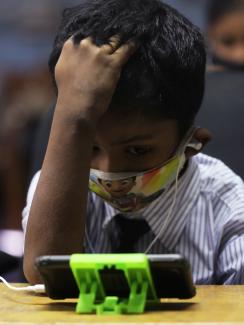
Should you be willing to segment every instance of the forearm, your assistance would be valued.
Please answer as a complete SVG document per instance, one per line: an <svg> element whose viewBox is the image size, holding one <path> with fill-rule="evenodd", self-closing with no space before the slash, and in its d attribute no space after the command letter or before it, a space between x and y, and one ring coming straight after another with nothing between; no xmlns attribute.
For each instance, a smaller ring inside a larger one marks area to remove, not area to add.
<svg viewBox="0 0 244 325"><path fill-rule="evenodd" d="M34 267L34 261L37 256L47 254L69 254L82 251L86 209L88 182L92 147L93 143L93 127L85 115L77 117L67 112L64 107L60 108L58 103L55 113L48 146L38 185L33 200L29 217L26 235L24 263L25 275L30 282L38 282L38 275Z"/></svg>
<svg viewBox="0 0 244 325"><path fill-rule="evenodd" d="M68 254L81 251L83 245L88 182L95 127L101 117L106 113L120 77L122 67L135 51L135 45L132 41L117 48L118 38L111 39L115 45L115 49L109 44L97 47L89 36L78 44L74 44L72 37L64 43L61 54L55 68L55 78L59 94L48 146L40 178L33 201L27 226L24 265L25 275L30 282L39 282L38 274L34 267L34 261L37 256L45 254Z"/></svg>

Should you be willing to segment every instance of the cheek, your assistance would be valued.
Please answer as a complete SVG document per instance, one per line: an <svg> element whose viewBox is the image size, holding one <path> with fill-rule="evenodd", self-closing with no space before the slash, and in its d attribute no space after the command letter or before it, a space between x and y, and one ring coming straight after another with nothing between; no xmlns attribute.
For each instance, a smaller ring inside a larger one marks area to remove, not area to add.
<svg viewBox="0 0 244 325"><path fill-rule="evenodd" d="M230 47L227 46L222 44L217 44L213 52L221 58L229 61L240 62L244 62L244 43L242 46L238 45L237 45Z"/></svg>
<svg viewBox="0 0 244 325"><path fill-rule="evenodd" d="M212 42L212 46L213 53L214 53L218 56L224 59L231 59L231 58L233 55L233 49L234 47L227 46L220 42L220 41L217 40Z"/></svg>

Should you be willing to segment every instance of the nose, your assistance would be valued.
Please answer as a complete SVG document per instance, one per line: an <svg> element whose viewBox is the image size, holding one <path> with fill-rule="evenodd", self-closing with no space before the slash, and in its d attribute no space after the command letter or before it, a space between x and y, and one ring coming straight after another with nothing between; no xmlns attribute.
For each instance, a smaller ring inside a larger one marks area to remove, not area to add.
<svg viewBox="0 0 244 325"><path fill-rule="evenodd" d="M91 167L95 169L97 169L104 172L121 172L125 171L125 168L124 161L120 158L115 155L103 153L102 153L98 155L93 159L92 160Z"/></svg>
<svg viewBox="0 0 244 325"><path fill-rule="evenodd" d="M116 192L123 190L123 186L120 181L113 181L113 186L112 187L113 191L118 191Z"/></svg>

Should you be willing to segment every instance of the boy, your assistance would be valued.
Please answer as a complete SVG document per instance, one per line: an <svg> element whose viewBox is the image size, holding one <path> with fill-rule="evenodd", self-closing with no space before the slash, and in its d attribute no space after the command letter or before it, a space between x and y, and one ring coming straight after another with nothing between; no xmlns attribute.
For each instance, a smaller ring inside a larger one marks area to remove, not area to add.
<svg viewBox="0 0 244 325"><path fill-rule="evenodd" d="M202 100L204 85L205 61L204 41L198 30L175 10L157 0L89 0L74 8L66 11L50 59L50 69L55 77L57 89L57 100L51 133L42 171L35 176L29 190L26 207L23 213L23 226L26 231L24 265L25 276L33 284L41 281L33 265L36 256L48 254L71 254L77 252L122 252L129 251L153 253L180 253L191 262L194 281L199 284L222 283L244 283L242 273L244 258L244 190L242 180L219 161L203 155L194 156L211 137L207 130L193 128L194 119ZM121 213L120 206L109 199L109 193L101 184L101 180L113 182L126 180L135 176L135 186L129 189L126 199L143 196L143 204L135 204L130 211Z"/></svg>

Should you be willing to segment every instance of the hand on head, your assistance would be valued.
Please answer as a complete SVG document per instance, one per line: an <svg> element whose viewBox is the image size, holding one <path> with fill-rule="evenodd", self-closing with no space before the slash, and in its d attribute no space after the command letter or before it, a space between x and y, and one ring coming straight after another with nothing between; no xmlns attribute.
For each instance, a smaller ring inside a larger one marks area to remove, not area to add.
<svg viewBox="0 0 244 325"><path fill-rule="evenodd" d="M79 44L75 44L73 37L69 38L65 43L55 69L55 77L58 89L58 96L64 102L73 100L75 105L69 105L79 111L79 107L84 106L78 104L87 103L87 107L91 110L91 116L98 118L105 113L110 103L112 97L117 85L123 66L135 51L136 47L135 42L131 41L121 45L120 40L118 36L113 36L108 43L101 46L97 46L90 37L81 40Z"/></svg>

